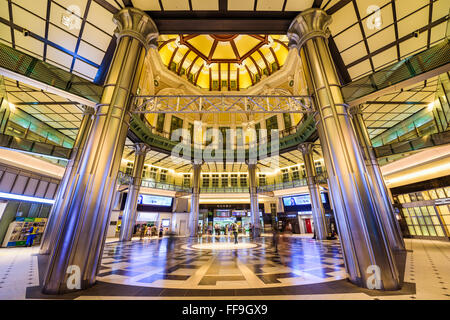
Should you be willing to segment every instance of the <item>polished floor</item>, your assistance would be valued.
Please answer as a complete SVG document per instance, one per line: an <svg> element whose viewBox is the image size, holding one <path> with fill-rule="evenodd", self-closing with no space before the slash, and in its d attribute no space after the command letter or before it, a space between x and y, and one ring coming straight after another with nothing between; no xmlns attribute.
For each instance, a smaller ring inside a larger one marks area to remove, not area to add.
<svg viewBox="0 0 450 320"><path fill-rule="evenodd" d="M106 245L97 284L91 289L61 296L47 296L40 293L40 281L42 277L42 259L37 255L38 247L28 248L0 248L0 299L188 299L395 299L450 299L450 242L406 239L407 251L406 263L401 268L405 278L401 291L383 292L358 288L347 281L339 241L315 241L309 236L295 236L285 235L280 240L278 253L274 250L270 235L253 242L249 237L240 237L238 246L228 237L204 237L199 240L181 238L145 239L122 243L109 239Z"/></svg>

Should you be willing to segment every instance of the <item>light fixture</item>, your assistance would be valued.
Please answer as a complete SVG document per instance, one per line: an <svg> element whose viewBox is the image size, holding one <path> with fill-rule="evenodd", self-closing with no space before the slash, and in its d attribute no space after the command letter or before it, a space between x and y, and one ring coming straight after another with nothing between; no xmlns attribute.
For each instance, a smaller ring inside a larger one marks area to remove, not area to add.
<svg viewBox="0 0 450 320"><path fill-rule="evenodd" d="M181 45L180 41L180 37L178 35L177 37L174 42L174 43L176 47L180 47Z"/></svg>
<svg viewBox="0 0 450 320"><path fill-rule="evenodd" d="M433 111L434 106L434 102L430 102L432 103L429 103L427 109L429 112Z"/></svg>
<svg viewBox="0 0 450 320"><path fill-rule="evenodd" d="M211 68L211 64L206 61L205 60L203 64L205 68L210 69Z"/></svg>
<svg viewBox="0 0 450 320"><path fill-rule="evenodd" d="M16 194L0 192L0 198L5 199L11 200L15 200L40 203L50 204L54 204L55 200L29 196L20 195Z"/></svg>
<svg viewBox="0 0 450 320"><path fill-rule="evenodd" d="M14 104L10 102L8 102L8 105L11 112L15 112L16 111L16 107L15 104Z"/></svg>

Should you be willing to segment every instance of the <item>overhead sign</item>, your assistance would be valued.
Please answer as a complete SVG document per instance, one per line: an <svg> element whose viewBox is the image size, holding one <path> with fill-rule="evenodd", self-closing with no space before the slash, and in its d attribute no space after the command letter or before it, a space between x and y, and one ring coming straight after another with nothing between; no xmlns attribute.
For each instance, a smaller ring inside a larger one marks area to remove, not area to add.
<svg viewBox="0 0 450 320"><path fill-rule="evenodd" d="M283 197L283 200L284 206L290 207L288 206L310 205L311 205L311 200L309 194L302 194L302 195ZM327 202L325 197L323 193L321 193L321 198L323 203Z"/></svg>
<svg viewBox="0 0 450 320"><path fill-rule="evenodd" d="M167 197L150 195L144 195L140 194L138 198L138 204L142 205L146 205L159 206L168 207L172 206L172 199L171 197Z"/></svg>

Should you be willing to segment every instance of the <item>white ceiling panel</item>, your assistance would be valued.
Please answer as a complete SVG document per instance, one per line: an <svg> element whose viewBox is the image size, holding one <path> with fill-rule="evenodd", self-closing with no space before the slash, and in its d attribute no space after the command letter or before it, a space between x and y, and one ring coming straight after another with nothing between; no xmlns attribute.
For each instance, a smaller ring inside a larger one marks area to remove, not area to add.
<svg viewBox="0 0 450 320"><path fill-rule="evenodd" d="M285 8L285 11L303 11L309 8L311 8L314 1L315 0L306 0L302 1L292 0L287 0Z"/></svg>
<svg viewBox="0 0 450 320"><path fill-rule="evenodd" d="M283 7L284 0L258 0L256 10L261 11L281 11Z"/></svg>
<svg viewBox="0 0 450 320"><path fill-rule="evenodd" d="M132 0L133 6L136 8L138 8L145 11L160 11L161 9L158 0Z"/></svg>
<svg viewBox="0 0 450 320"><path fill-rule="evenodd" d="M104 52L98 49L83 41L81 41L78 52L78 54L90 60L91 61L100 65L104 56Z"/></svg>
<svg viewBox="0 0 450 320"><path fill-rule="evenodd" d="M191 0L192 6L192 10L199 10L197 11L209 10L213 11L219 9L219 5L218 0Z"/></svg>
<svg viewBox="0 0 450 320"><path fill-rule="evenodd" d="M228 0L228 10L231 11L252 11L254 8L254 0Z"/></svg>
<svg viewBox="0 0 450 320"><path fill-rule="evenodd" d="M332 15L332 22L330 26L330 29L333 35L335 35L354 24L357 22L357 19L355 11L352 2L350 2L341 9Z"/></svg>
<svg viewBox="0 0 450 320"><path fill-rule="evenodd" d="M189 10L189 5L188 0L161 0L164 10L185 10L185 11Z"/></svg>
<svg viewBox="0 0 450 320"><path fill-rule="evenodd" d="M400 38L408 34L410 34L416 30L419 29L424 26L428 25L428 17L429 9L430 8L426 7L416 12L405 18L398 21L397 26L398 24L398 28L399 36ZM407 2L409 1L404 1Z"/></svg>
<svg viewBox="0 0 450 320"><path fill-rule="evenodd" d="M395 42L396 38L395 37L395 31L393 26L391 26L372 35L372 36L367 38L369 49L372 52L381 48L393 42Z"/></svg>
<svg viewBox="0 0 450 320"><path fill-rule="evenodd" d="M12 8L14 23L18 25L22 26L28 30L42 37L45 37L45 20L44 20L37 16L13 4Z"/></svg>
<svg viewBox="0 0 450 320"><path fill-rule="evenodd" d="M65 31L50 24L49 29L48 39L53 42L65 48L70 51L74 52L76 47L77 39L77 38Z"/></svg>

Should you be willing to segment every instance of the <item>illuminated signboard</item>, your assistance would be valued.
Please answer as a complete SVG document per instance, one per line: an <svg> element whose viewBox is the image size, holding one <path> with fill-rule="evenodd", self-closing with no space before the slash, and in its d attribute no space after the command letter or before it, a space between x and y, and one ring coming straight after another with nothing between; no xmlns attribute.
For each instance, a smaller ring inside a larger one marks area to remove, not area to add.
<svg viewBox="0 0 450 320"><path fill-rule="evenodd" d="M228 210L216 209L215 212L215 217L229 217L230 215L230 210Z"/></svg>
<svg viewBox="0 0 450 320"><path fill-rule="evenodd" d="M304 195L291 196L287 197L283 197L283 200L284 206L290 207L288 206L310 205L311 205L311 202L309 194L302 194ZM323 203L327 202L324 194L322 192L321 194L321 198Z"/></svg>
<svg viewBox="0 0 450 320"><path fill-rule="evenodd" d="M233 217L234 216L244 217L247 216L247 212L244 210L233 210L232 213Z"/></svg>
<svg viewBox="0 0 450 320"><path fill-rule="evenodd" d="M140 194L138 198L138 204L142 205L146 205L159 206L168 207L172 206L172 199L171 197L167 197L150 195L144 195Z"/></svg>

